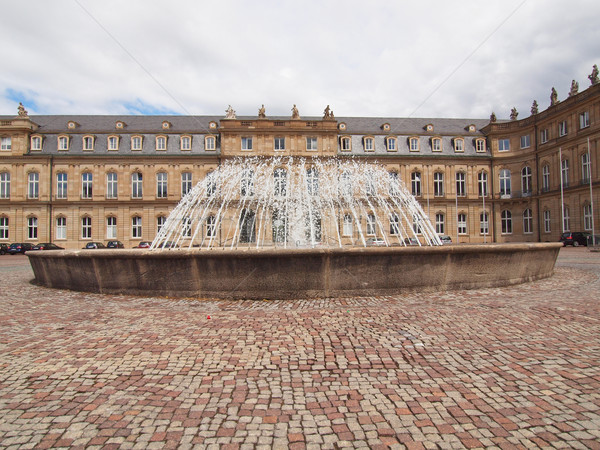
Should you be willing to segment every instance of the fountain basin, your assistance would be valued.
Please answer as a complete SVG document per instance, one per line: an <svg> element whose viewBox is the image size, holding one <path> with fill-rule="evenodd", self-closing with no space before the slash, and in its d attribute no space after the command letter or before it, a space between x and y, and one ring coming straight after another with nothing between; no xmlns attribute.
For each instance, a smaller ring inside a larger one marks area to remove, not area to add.
<svg viewBox="0 0 600 450"><path fill-rule="evenodd" d="M405 292L468 289L512 285L552 276L561 243L524 243L520 244L467 244L432 247L323 248L286 250L278 249L215 249L208 251L194 249L162 250L62 250L27 253L35 276L36 284L48 287L98 293L155 296L234 299L288 299L392 295Z"/></svg>

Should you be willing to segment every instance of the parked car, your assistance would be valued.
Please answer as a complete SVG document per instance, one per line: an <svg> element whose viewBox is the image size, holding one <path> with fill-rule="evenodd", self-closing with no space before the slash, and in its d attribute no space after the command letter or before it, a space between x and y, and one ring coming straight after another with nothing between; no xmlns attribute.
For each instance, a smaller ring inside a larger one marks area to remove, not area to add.
<svg viewBox="0 0 600 450"><path fill-rule="evenodd" d="M408 237L404 239L404 244L408 246L416 246L420 245L419 241L417 238L413 237Z"/></svg>
<svg viewBox="0 0 600 450"><path fill-rule="evenodd" d="M150 248L151 244L151 242L145 241L141 241L138 245L133 247L134 248Z"/></svg>
<svg viewBox="0 0 600 450"><path fill-rule="evenodd" d="M8 245L3 243L1 243L0 246L0 255L3 255L7 253L8 251Z"/></svg>
<svg viewBox="0 0 600 450"><path fill-rule="evenodd" d="M563 246L571 245L575 247L582 245L587 246L588 238L590 235L590 233L584 232L565 232L560 236L559 241L563 243Z"/></svg>
<svg viewBox="0 0 600 450"><path fill-rule="evenodd" d="M40 243L38 244L33 246L31 250L60 250L65 249L53 243Z"/></svg>
<svg viewBox="0 0 600 450"><path fill-rule="evenodd" d="M23 253L23 254L27 251L31 250L33 246L31 243L14 243L10 245L8 249L8 253L12 255L19 253Z"/></svg>
<svg viewBox="0 0 600 450"><path fill-rule="evenodd" d="M124 246L122 242L117 240L112 240L114 241L108 241L107 245L105 246L108 248L124 248Z"/></svg>
<svg viewBox="0 0 600 450"><path fill-rule="evenodd" d="M386 246L386 243L384 239L382 238L370 238L366 240L366 245L369 246Z"/></svg>
<svg viewBox="0 0 600 450"><path fill-rule="evenodd" d="M106 248L104 244L100 242L88 242L84 248L85 249L99 249Z"/></svg>
<svg viewBox="0 0 600 450"><path fill-rule="evenodd" d="M447 244L451 244L452 242L452 240L450 236L444 235L438 235L442 243L442 244L446 245Z"/></svg>

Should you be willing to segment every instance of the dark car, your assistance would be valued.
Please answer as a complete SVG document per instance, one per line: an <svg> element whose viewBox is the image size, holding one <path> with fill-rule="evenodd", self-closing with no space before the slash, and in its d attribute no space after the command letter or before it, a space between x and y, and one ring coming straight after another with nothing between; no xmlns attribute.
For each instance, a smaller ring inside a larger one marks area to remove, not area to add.
<svg viewBox="0 0 600 450"><path fill-rule="evenodd" d="M141 241L138 245L133 247L134 248L150 248L151 244L151 242L145 241Z"/></svg>
<svg viewBox="0 0 600 450"><path fill-rule="evenodd" d="M23 253L23 254L27 251L31 250L33 245L30 243L14 243L10 245L8 249L8 253L12 255L19 253Z"/></svg>
<svg viewBox="0 0 600 450"><path fill-rule="evenodd" d="M575 247L580 245L587 246L588 238L590 235L590 233L582 232L565 232L560 236L559 241L563 243L563 246L571 245Z"/></svg>
<svg viewBox="0 0 600 450"><path fill-rule="evenodd" d="M106 248L104 244L100 242L88 242L84 248L85 249L97 249Z"/></svg>
<svg viewBox="0 0 600 450"><path fill-rule="evenodd" d="M124 248L124 246L122 242L117 240L112 240L114 241L109 241L106 246L108 248Z"/></svg>
<svg viewBox="0 0 600 450"><path fill-rule="evenodd" d="M3 255L7 253L8 251L8 245L3 243L0 243L0 255Z"/></svg>
<svg viewBox="0 0 600 450"><path fill-rule="evenodd" d="M31 250L60 250L65 249L53 243L40 243L38 244L33 246Z"/></svg>
<svg viewBox="0 0 600 450"><path fill-rule="evenodd" d="M438 235L443 245L450 244L452 243L452 240L450 236L446 235Z"/></svg>

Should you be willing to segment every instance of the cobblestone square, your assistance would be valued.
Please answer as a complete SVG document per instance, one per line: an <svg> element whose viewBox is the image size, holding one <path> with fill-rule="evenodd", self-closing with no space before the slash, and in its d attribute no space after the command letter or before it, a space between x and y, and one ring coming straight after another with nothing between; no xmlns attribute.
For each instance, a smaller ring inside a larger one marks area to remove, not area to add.
<svg viewBox="0 0 600 450"><path fill-rule="evenodd" d="M514 287L346 299L266 301L235 301L108 296L42 288L31 283L33 276L26 256L0 256L0 447L5 448L189 448L494 448L600 448L600 254L581 248L562 248L554 277Z"/></svg>

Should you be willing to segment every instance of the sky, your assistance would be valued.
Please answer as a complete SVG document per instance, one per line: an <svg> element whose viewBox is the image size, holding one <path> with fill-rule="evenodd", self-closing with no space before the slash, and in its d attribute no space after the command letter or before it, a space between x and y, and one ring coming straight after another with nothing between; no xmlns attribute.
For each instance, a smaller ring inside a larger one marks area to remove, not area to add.
<svg viewBox="0 0 600 450"><path fill-rule="evenodd" d="M578 81L580 92L590 85L588 78L594 64L600 64L600 3L596 0L457 0L365 0L254 0L168 0L47 0L3 1L0 31L0 115L16 115L18 103L22 102L30 114L118 114L224 115L229 104L240 116L255 116L263 103L268 116L289 116L295 103L303 116L320 116L328 104L336 116L459 118L487 119L493 110L499 119L508 119L514 106L522 119L529 116L534 98L542 111L549 106L551 87L557 88L559 101L568 97L572 79Z"/></svg>

